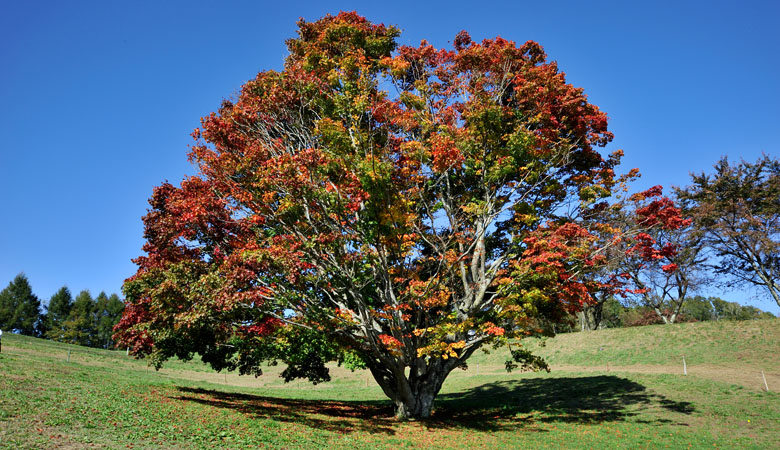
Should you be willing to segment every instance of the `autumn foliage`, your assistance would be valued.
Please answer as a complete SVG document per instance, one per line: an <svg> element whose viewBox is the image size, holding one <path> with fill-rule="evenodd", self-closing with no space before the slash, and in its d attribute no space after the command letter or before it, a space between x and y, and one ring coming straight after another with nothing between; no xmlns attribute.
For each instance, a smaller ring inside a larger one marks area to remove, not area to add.
<svg viewBox="0 0 780 450"><path fill-rule="evenodd" d="M463 31L454 38L454 49L438 49L424 41L417 47L397 46L398 28L370 22L355 13L342 13L312 22L300 21L298 36L286 42L290 53L281 72L263 71L243 86L238 96L201 121L190 156L201 172L176 186L166 183L154 190L145 222L146 255L137 259L138 272L124 284L128 305L116 335L139 355L151 355L158 363L174 355L186 358L198 353L215 367L259 374L262 361L281 361L289 366L284 376L328 380L327 360L368 368L385 393L395 402L399 417L428 416L445 377L480 347L513 343L513 364L542 369L545 363L521 349L514 339L544 333L545 327L590 302L594 291L629 289L627 281L615 274L602 279L591 275L606 262L604 249L620 247L654 261L673 249L659 247L642 230L678 226L679 211L655 190L620 200L614 195L634 173L619 178L615 173L621 152L605 157L597 150L611 141L606 114L587 101L582 89L567 83L564 75L535 41L520 45L498 38L475 42ZM615 227L597 218L633 203L638 204L631 227Z"/></svg>

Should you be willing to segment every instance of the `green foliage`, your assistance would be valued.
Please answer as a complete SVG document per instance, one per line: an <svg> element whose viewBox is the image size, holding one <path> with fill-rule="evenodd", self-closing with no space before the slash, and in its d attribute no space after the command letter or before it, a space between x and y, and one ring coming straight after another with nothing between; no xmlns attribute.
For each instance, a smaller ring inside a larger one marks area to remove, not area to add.
<svg viewBox="0 0 780 450"><path fill-rule="evenodd" d="M714 320L717 318L714 314L713 306L710 299L697 295L687 300L683 308L684 314L698 321L707 321Z"/></svg>
<svg viewBox="0 0 780 450"><path fill-rule="evenodd" d="M698 295L687 299L682 309L678 322L697 322L728 320L748 320L771 319L776 317L771 313L764 311L756 307L723 300L717 297L705 297ZM645 305L636 303L624 304L613 297L604 302L602 314L602 328L617 328L661 324L662 320L653 309ZM571 329L570 332L578 329Z"/></svg>
<svg viewBox="0 0 780 450"><path fill-rule="evenodd" d="M102 291L94 300L88 290L82 290L73 302L67 317L62 323L60 332L53 339L84 346L107 348L112 347L114 342L112 338L113 328L120 319L124 305L115 293L109 297Z"/></svg>
<svg viewBox="0 0 780 450"><path fill-rule="evenodd" d="M7 287L0 292L0 329L7 331L15 331L22 334L33 336L37 335L41 326L41 314L40 301L33 293L27 277L21 272L11 281Z"/></svg>
<svg viewBox="0 0 780 450"><path fill-rule="evenodd" d="M52 340L87 346L107 348L113 346L114 342L112 338L113 328L118 322L124 309L124 302L115 294L108 296L102 291L95 300L87 290L81 291L74 301L69 289L64 285L51 298L44 314L41 314L40 300L33 294L27 277L20 273L0 294L0 329L7 331L15 331L22 334L44 337Z"/></svg>
<svg viewBox="0 0 780 450"><path fill-rule="evenodd" d="M688 300L683 310L685 315L692 319L699 321L742 320L753 320L774 318L774 315L753 306L745 305L741 305L735 302L730 302L717 297L710 297L696 296Z"/></svg>
<svg viewBox="0 0 780 450"><path fill-rule="evenodd" d="M64 341L65 323L68 319L73 303L73 299L70 291L67 287L63 286L50 299L45 317L47 331L45 336L50 339L57 341Z"/></svg>
<svg viewBox="0 0 780 450"><path fill-rule="evenodd" d="M621 304L615 297L611 297L605 301L602 310L602 326L605 328L616 328L622 326L622 317L625 313L626 307Z"/></svg>
<svg viewBox="0 0 780 450"><path fill-rule="evenodd" d="M752 320L770 318L775 317L770 313L766 312L752 306L739 304L734 302L729 302L716 297L712 297L708 299L712 306L712 314L713 320Z"/></svg>
<svg viewBox="0 0 780 450"><path fill-rule="evenodd" d="M96 305L89 291L83 289L76 297L67 320L64 325L65 330L64 332L65 342L86 346L90 346L94 344L93 330L95 309Z"/></svg>
<svg viewBox="0 0 780 450"><path fill-rule="evenodd" d="M756 287L771 297L780 306L780 240L780 159L764 154L755 163L744 161L733 163L724 157L716 163L712 174L703 173L692 176L692 185L677 191L678 195L693 218L696 226L704 235L704 242L717 259L711 266L712 270L723 278L723 284Z"/></svg>
<svg viewBox="0 0 780 450"><path fill-rule="evenodd" d="M108 348L112 347L114 342L112 338L113 328L120 320L124 305L117 294L113 294L109 297L102 291L96 299L94 331L95 337L95 346L99 346L103 348Z"/></svg>
<svg viewBox="0 0 780 450"><path fill-rule="evenodd" d="M518 368L524 371L543 371L550 372L550 368L547 362L541 357L524 348L515 348L510 350L511 358L505 362L505 367L508 372L510 372Z"/></svg>

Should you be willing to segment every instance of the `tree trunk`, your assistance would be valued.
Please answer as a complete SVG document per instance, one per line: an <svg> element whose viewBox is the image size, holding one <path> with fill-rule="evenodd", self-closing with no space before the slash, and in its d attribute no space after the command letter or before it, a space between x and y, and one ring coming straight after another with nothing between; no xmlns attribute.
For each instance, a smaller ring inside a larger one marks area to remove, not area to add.
<svg viewBox="0 0 780 450"><path fill-rule="evenodd" d="M400 398L395 399L396 410L395 417L402 420L421 418L420 419L428 418L432 415L434 400L438 391L432 384L425 386L419 386L411 395L406 398Z"/></svg>
<svg viewBox="0 0 780 450"><path fill-rule="evenodd" d="M660 306L655 305L654 304L653 309L659 317L663 320L664 324L668 325L671 324L669 319L663 312L660 307Z"/></svg>
<svg viewBox="0 0 780 450"><path fill-rule="evenodd" d="M772 297L780 307L780 285L768 275L759 274L765 283L764 284Z"/></svg>
<svg viewBox="0 0 780 450"><path fill-rule="evenodd" d="M603 313L603 307L604 301L598 301L591 305L583 305L583 308L581 312L577 313L580 319L581 327L582 331L589 331L598 329L601 324Z"/></svg>
<svg viewBox="0 0 780 450"><path fill-rule="evenodd" d="M775 283L773 283L772 286L769 286L769 290L771 295L776 302L779 307L780 305L780 289L777 289L777 287Z"/></svg>
<svg viewBox="0 0 780 450"><path fill-rule="evenodd" d="M395 415L398 420L421 419L429 418L433 411L434 401L449 373L470 355L474 350L470 350L459 358L451 358L446 360L441 358L415 358L411 367L406 366L398 360L388 361L375 360L368 363L369 368L373 376L383 391L393 402L395 406Z"/></svg>

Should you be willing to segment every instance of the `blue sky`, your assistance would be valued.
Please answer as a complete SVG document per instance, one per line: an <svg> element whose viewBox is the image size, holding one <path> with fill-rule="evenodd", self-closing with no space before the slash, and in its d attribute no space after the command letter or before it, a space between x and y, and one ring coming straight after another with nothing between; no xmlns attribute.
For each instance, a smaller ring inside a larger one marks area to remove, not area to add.
<svg viewBox="0 0 780 450"><path fill-rule="evenodd" d="M415 45L425 38L437 46L447 46L457 32L465 29L476 39L500 36L520 43L530 39L540 42L573 84L584 87L591 101L610 114L610 129L617 135L610 149L625 149L624 170L637 166L644 175L635 187L687 185L690 172L708 171L721 155L754 161L762 152L780 156L780 61L779 2L524 2L252 2L95 1L51 2L31 1L0 3L0 194L3 200L0 221L0 286L24 270L37 294L46 301L62 284L78 290L119 292L124 279L136 272L131 260L142 252L142 220L152 188L165 180L176 183L196 170L185 159L193 127L260 70L281 68L286 52L284 40L294 35L298 17L310 20L341 10L355 10L376 22L398 25L403 31L399 43ZM721 292L713 289L708 292L780 313L776 304L744 291Z"/></svg>

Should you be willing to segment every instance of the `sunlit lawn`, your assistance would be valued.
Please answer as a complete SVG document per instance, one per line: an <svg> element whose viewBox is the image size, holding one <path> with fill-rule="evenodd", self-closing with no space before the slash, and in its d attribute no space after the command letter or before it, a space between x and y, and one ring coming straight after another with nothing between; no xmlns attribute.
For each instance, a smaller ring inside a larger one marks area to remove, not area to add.
<svg viewBox="0 0 780 450"><path fill-rule="evenodd" d="M550 341L542 351L558 354L551 360L569 369L548 374L506 374L498 369L499 356L479 356L467 370L453 374L437 400L434 417L428 421L398 423L392 417L392 407L363 372L334 371L334 382L313 387L301 382L283 384L273 372L256 379L213 373L198 363L173 362L171 370L157 372L117 351L93 350L5 334L0 359L0 448L319 448L554 448L780 448L780 395L742 383L736 384L695 375L696 363L691 365L691 375L623 371L620 354L632 345L628 342L654 336L658 353L675 353L674 344L659 336L672 330L647 327L643 333L641 328L560 336ZM759 356L771 349L776 359L779 341L762 339L759 351L749 353L751 337L744 347L739 337L719 358L727 363L740 360L748 367L764 366L771 380L778 370L777 361ZM713 340L729 340L743 328L715 325L690 330L684 343L694 361ZM620 347L596 351L602 355L612 351L617 361L602 371L600 358L587 370L571 370L571 365L587 366L579 355L589 353L591 345ZM748 329L765 338L775 336L780 321L765 321ZM638 364L651 364L654 350L642 344ZM695 339L690 333L700 333L708 339ZM715 358L705 362L714 367Z"/></svg>

